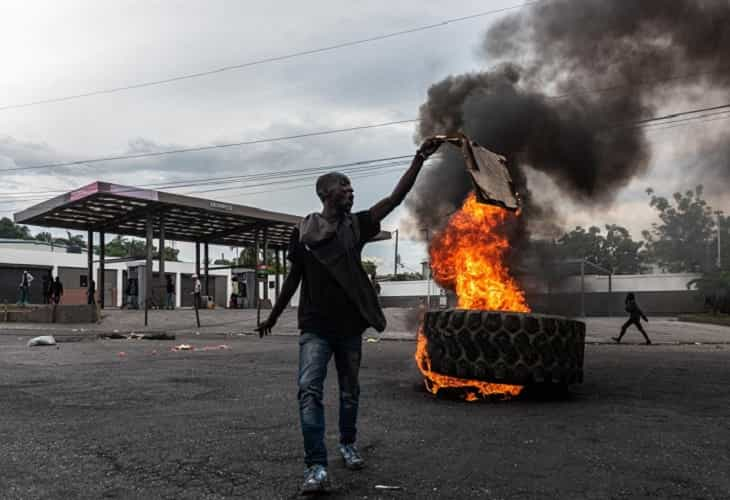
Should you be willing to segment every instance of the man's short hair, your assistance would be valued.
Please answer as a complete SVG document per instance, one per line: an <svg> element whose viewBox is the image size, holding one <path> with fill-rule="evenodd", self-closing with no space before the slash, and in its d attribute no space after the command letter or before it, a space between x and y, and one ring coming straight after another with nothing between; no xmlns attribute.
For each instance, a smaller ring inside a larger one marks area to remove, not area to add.
<svg viewBox="0 0 730 500"><path fill-rule="evenodd" d="M324 201L327 197L333 185L340 182L343 178L349 180L346 175L338 172L332 172L320 176L316 182L316 192L321 201Z"/></svg>

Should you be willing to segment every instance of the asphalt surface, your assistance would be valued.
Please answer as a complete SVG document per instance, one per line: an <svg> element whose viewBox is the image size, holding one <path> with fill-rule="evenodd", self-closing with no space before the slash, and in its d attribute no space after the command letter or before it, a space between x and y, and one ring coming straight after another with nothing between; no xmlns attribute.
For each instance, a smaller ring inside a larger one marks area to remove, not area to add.
<svg viewBox="0 0 730 500"><path fill-rule="evenodd" d="M333 365L327 386L328 447L332 452L330 469L335 489L329 498L633 499L637 498L730 499L730 345L587 345L584 384L573 387L569 399L551 400L536 398L469 403L452 399L439 399L425 393L413 361L414 341L383 341L364 345L359 445L368 464L364 471L348 472L334 455L337 437L336 382ZM0 499L153 499L296 498L303 468L296 398L297 337L289 336L227 338L195 336L170 342L142 340L92 340L62 343L56 347L26 348L27 337L5 333L0 338ZM199 350L173 352L171 346L187 341ZM396 491L377 490L376 484L401 487Z"/></svg>
<svg viewBox="0 0 730 500"><path fill-rule="evenodd" d="M100 323L88 324L0 323L0 335L11 334L36 336L43 334L51 327L57 336L94 336L101 334L159 333L163 332L182 336L199 334L224 337L253 332L257 324L257 311L252 309L233 310L229 309L201 310L200 315L201 326L197 328L194 310L181 308L174 310L149 310L148 327L144 327L144 311L134 310L104 309ZM650 317L650 323L643 323L653 343L666 344L730 344L730 326L682 322L672 317ZM369 337L397 340L415 339L419 318L419 310L410 308L384 308L388 326L382 334L370 329L364 334ZM576 318L586 323L586 343L613 343L611 337L616 336L627 316L613 317L598 317ZM296 309L288 308L280 317L276 326L277 335L299 335ZM630 327L622 342L629 343L643 343L643 338L635 327ZM261 310L261 318L266 319L269 311Z"/></svg>

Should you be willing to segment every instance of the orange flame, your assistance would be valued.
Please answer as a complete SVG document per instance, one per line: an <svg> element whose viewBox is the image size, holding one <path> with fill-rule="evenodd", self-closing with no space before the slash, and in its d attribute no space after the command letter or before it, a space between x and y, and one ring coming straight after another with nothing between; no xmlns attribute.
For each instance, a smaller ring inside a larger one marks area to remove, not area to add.
<svg viewBox="0 0 730 500"><path fill-rule="evenodd" d="M483 204L476 201L475 195L471 193L464 203L461 209L452 216L446 228L432 240L429 250L434 280L442 286L457 292L458 308L526 312L530 310L525 300L524 293L509 274L509 270L503 263L504 256L509 247L508 239L497 229L513 214L496 206Z"/></svg>
<svg viewBox="0 0 730 500"><path fill-rule="evenodd" d="M437 394L440 389L457 388L464 389L464 398L468 401L475 401L482 397L497 395L504 398L513 397L519 395L522 390L522 386L517 385L499 384L475 380L463 379L456 377L448 376L431 371L431 363L427 351L427 341L422 328L419 327L417 349L415 356L418 367L424 377L426 387L433 395Z"/></svg>
<svg viewBox="0 0 730 500"><path fill-rule="evenodd" d="M442 286L456 292L459 308L524 312L530 311L522 291L503 262L509 243L505 235L500 232L500 227L512 214L498 207L477 202L475 195L471 194L465 201L460 210L453 214L444 230L435 236L430 245L429 250L434 280ZM417 365L424 377L427 389L435 395L441 388L463 388L466 401L478 400L479 396L500 395L506 398L518 395L523 386L490 383L453 377L433 372L427 349L427 340L421 327L418 334L418 343L415 356Z"/></svg>

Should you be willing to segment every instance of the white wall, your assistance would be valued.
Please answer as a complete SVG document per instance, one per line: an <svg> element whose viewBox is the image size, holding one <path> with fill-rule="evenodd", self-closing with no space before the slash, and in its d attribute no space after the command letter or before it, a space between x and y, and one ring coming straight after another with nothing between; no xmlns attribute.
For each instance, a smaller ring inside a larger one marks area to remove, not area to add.
<svg viewBox="0 0 730 500"><path fill-rule="evenodd" d="M687 290L687 283L701 275L693 273L665 273L661 274L616 275L612 276L612 291L617 292L672 291L682 291ZM381 291L381 296L425 296L428 292L427 280L417 281L380 281ZM585 292L608 292L608 276L602 275L585 275ZM552 292L567 291L580 291L580 276L571 276L564 281L560 287L553 288ZM440 295L440 287L432 280L431 285L431 296Z"/></svg>
<svg viewBox="0 0 730 500"><path fill-rule="evenodd" d="M414 281L379 281L381 289L380 294L382 296L426 296L428 293L428 280L418 280ZM438 296L441 292L441 288L433 281L431 281L431 296Z"/></svg>
<svg viewBox="0 0 730 500"><path fill-rule="evenodd" d="M694 273L665 273L661 274L612 275L612 291L617 292L678 291L686 291L688 282L702 275ZM585 275L585 291L590 292L607 292L609 278L605 275ZM579 291L581 287L580 276L572 276L552 291Z"/></svg>

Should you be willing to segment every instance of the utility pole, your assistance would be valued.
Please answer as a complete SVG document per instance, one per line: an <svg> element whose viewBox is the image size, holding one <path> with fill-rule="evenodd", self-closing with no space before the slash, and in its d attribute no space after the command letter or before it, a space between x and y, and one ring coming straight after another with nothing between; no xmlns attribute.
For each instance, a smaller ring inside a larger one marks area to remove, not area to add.
<svg viewBox="0 0 730 500"><path fill-rule="evenodd" d="M395 240L394 261L394 269L393 278L395 279L397 275L398 269L399 258L398 254L399 232L398 228L394 230L395 234Z"/></svg>
<svg viewBox="0 0 730 500"><path fill-rule="evenodd" d="M721 221L722 211L717 211L715 212L717 219L717 265L718 269L722 269L721 248Z"/></svg>
<svg viewBox="0 0 730 500"><path fill-rule="evenodd" d="M425 311L430 311L431 292L431 268L430 253L427 252L427 270L428 274L427 279L427 298ZM423 228L422 230L425 234L426 243L428 251L430 240L430 233L428 228Z"/></svg>

